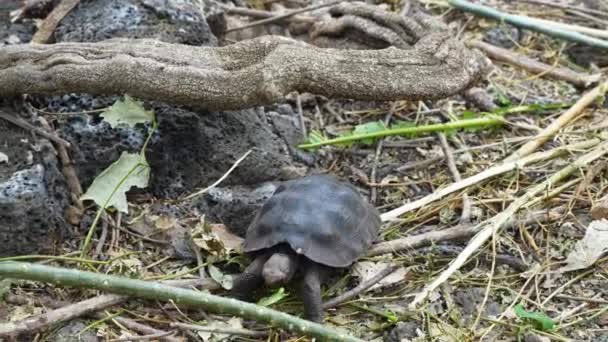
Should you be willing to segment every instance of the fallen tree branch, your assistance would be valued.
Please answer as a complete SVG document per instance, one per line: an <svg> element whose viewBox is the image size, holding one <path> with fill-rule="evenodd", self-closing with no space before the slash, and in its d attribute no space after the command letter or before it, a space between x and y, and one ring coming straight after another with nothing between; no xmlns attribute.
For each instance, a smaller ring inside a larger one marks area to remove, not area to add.
<svg viewBox="0 0 608 342"><path fill-rule="evenodd" d="M21 262L6 261L0 263L0 276L4 277L52 283L57 285L96 289L151 300L174 301L175 303L222 313L253 319L275 325L291 332L311 336L326 341L364 342L362 340L342 333L328 327L281 312L264 307L230 298L226 298L202 292L175 287L159 283L71 269Z"/></svg>
<svg viewBox="0 0 608 342"><path fill-rule="evenodd" d="M25 94L61 94L73 92L101 95L129 94L135 97L212 110L240 109L271 104L281 100L292 91L312 93L328 97L381 101L428 99L444 98L459 93L479 81L489 70L491 62L478 51L468 49L461 43L442 33L423 36L411 49L351 50L320 48L288 38L276 36L266 36L240 42L224 47L205 47L171 44L149 39L115 39L94 43L60 43L49 45L28 44L5 46L0 57L0 98Z"/></svg>
<svg viewBox="0 0 608 342"><path fill-rule="evenodd" d="M552 188L557 183L566 178L575 172L608 153L608 142L606 141L598 145L593 150L581 156L573 162L541 183L532 187L525 193L510 204L506 209L489 220L478 225L482 229L471 240L462 252L453 260L448 268L444 271L430 284L423 288L409 305L410 309L414 309L429 296L431 292L443 283L467 261L469 257L491 237L504 227L519 210L521 208L532 199L539 194Z"/></svg>

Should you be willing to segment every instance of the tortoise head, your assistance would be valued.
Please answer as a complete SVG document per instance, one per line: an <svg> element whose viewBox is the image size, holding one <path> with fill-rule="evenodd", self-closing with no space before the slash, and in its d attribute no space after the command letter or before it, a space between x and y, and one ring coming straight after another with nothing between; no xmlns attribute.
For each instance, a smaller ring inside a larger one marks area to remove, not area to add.
<svg viewBox="0 0 608 342"><path fill-rule="evenodd" d="M298 260L298 256L292 253L285 253L279 252L273 254L266 262L263 267L262 274L263 277L267 286L273 286L288 283L293 277L297 269Z"/></svg>

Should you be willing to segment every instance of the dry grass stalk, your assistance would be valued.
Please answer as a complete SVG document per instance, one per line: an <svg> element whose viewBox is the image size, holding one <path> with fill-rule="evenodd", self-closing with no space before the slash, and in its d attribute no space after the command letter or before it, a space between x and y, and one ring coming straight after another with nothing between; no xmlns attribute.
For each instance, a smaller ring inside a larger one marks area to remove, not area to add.
<svg viewBox="0 0 608 342"><path fill-rule="evenodd" d="M588 92L583 96L569 109L565 112L557 119L539 133L536 138L523 145L515 152L505 159L505 163L516 160L528 155L534 151L554 135L561 129L570 123L587 107L593 103L598 97L603 96L608 88L608 81L607 81L600 84Z"/></svg>
<svg viewBox="0 0 608 342"><path fill-rule="evenodd" d="M473 185L478 184L485 180L525 166L529 164L554 158L572 150L586 149L594 146L600 143L600 139L593 139L586 141L560 147L544 152L539 152L521 159L509 161L499 165L490 168L470 177L468 177L459 182L454 183L442 189L436 191L418 200L411 202L382 214L381 217L382 221L391 221L395 220L400 216L406 213L420 208L430 203L440 199L450 194Z"/></svg>
<svg viewBox="0 0 608 342"><path fill-rule="evenodd" d="M483 228L469 243L456 259L454 259L448 268L444 271L430 284L417 294L413 301L409 305L412 310L428 297L431 292L444 282L466 262L473 253L483 245L486 241L500 230L517 212L522 207L536 196L546 190L552 188L553 185L567 177L581 168L583 168L592 162L608 153L608 142L603 142L592 150L580 157L571 164L561 170L550 177L545 181L531 188L523 195L511 203L507 209L485 222L480 224Z"/></svg>

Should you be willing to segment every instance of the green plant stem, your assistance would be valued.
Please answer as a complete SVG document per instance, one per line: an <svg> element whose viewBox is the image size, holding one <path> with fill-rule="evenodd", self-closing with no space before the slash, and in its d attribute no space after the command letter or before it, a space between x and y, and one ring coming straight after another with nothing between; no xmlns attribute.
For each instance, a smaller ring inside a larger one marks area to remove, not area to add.
<svg viewBox="0 0 608 342"><path fill-rule="evenodd" d="M142 167L146 168L149 166L145 163L145 153L148 144L152 136L157 128L157 122L154 118L152 121L152 127L140 151L140 162L129 171L121 180L117 186L113 190L109 197L107 198L102 207L99 208L93 221L85 238L81 251L81 257L84 258L87 252L95 230L99 221L109 202L112 198L116 192L121 186L134 172Z"/></svg>
<svg viewBox="0 0 608 342"><path fill-rule="evenodd" d="M81 251L81 258L85 258L87 252L95 230L101 216L107 207L110 201L116 192L127 179L137 170L141 167L147 167L149 166L138 163L123 177L105 201L102 206L97 209L96 215L93 221L85 238Z"/></svg>
<svg viewBox="0 0 608 342"><path fill-rule="evenodd" d="M516 26L531 30L555 37L600 48L608 49L608 41L599 39L576 32L559 28L526 16L508 14L487 6L477 5L464 0L448 0L449 4L454 7L477 15L494 19Z"/></svg>
<svg viewBox="0 0 608 342"><path fill-rule="evenodd" d="M228 314L250 319L254 319L271 324L292 332L315 337L323 341L364 342L362 340L316 323L264 307L230 298L226 298L202 292L170 286L165 284L71 269L21 262L0 262L0 278L12 278L52 283L56 285L95 289L145 299L154 300L173 301L179 305L186 305L218 313Z"/></svg>
<svg viewBox="0 0 608 342"><path fill-rule="evenodd" d="M466 128L479 128L502 124L504 120L503 118L497 115L490 115L480 118L466 119L444 123L417 126L415 127L407 127L380 131L363 134L346 136L314 143L302 144L297 147L302 148L314 148L326 145L332 145L351 142L359 140L378 138L389 136L411 134L429 133Z"/></svg>

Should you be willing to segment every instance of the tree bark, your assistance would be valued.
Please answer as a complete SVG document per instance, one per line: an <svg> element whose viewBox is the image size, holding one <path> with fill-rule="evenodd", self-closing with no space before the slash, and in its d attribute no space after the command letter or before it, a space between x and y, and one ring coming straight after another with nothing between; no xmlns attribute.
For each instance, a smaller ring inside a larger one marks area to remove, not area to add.
<svg viewBox="0 0 608 342"><path fill-rule="evenodd" d="M0 98L27 93L40 94L88 93L99 95L120 95L126 93L141 99L158 100L178 105L185 105L212 110L231 110L271 104L280 100L291 91L308 92L328 97L383 101L429 99L443 98L460 92L472 86L489 71L491 63L477 51L468 49L461 43L444 34L430 34L421 39L410 49L355 50L325 49L279 36L265 36L223 47L203 47L165 43L149 39L115 39L94 43L23 44L3 47L0 56Z"/></svg>

